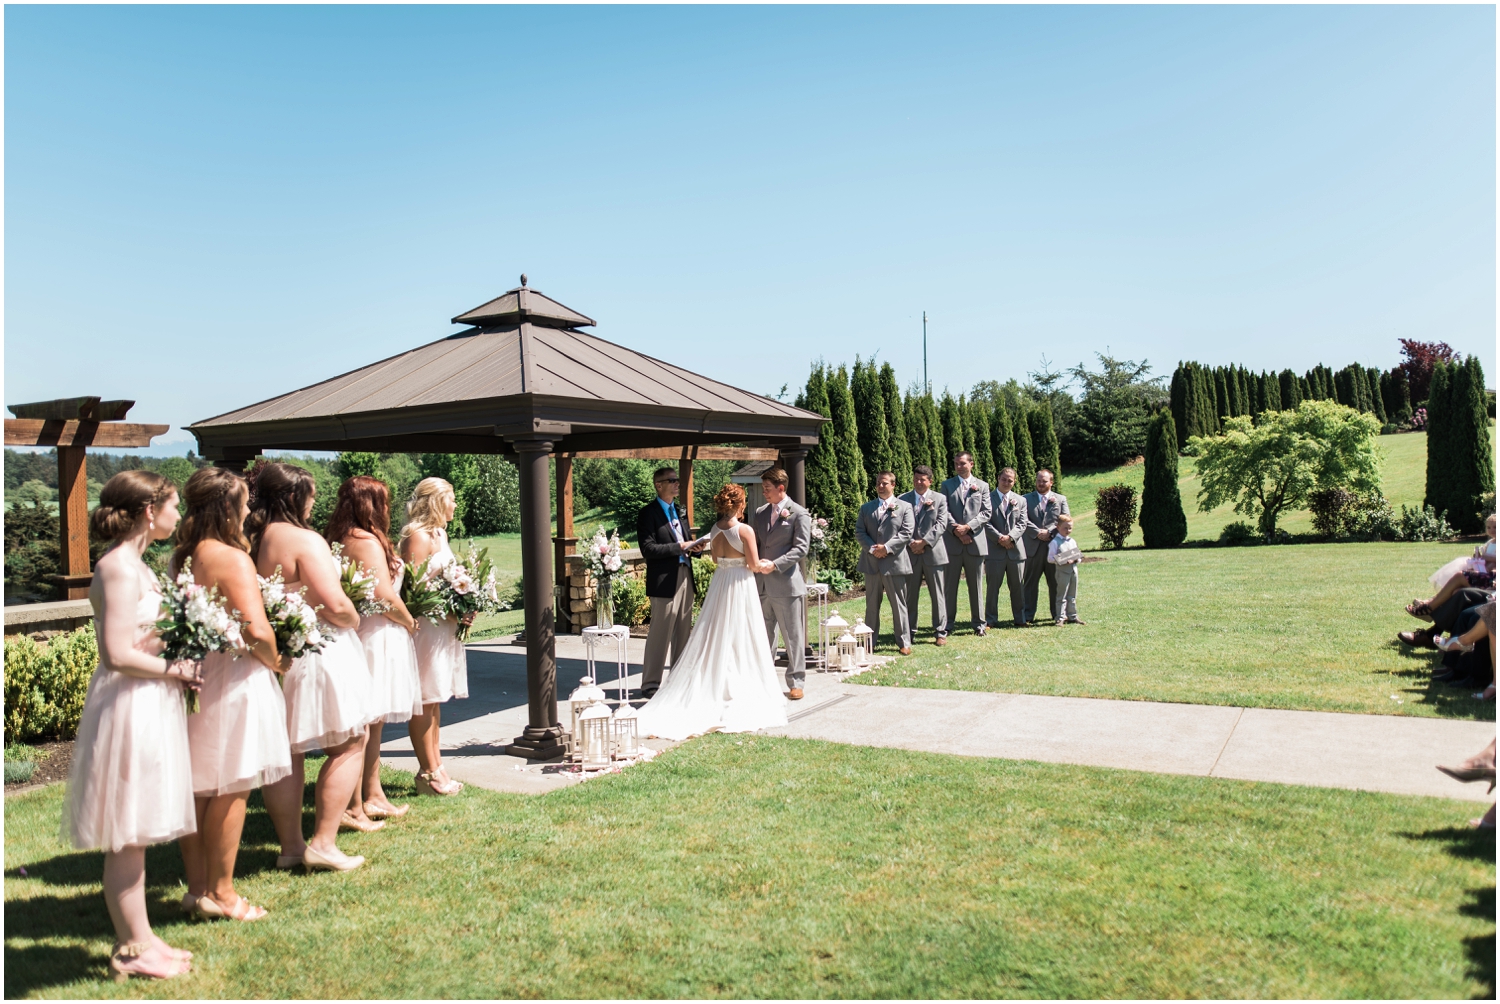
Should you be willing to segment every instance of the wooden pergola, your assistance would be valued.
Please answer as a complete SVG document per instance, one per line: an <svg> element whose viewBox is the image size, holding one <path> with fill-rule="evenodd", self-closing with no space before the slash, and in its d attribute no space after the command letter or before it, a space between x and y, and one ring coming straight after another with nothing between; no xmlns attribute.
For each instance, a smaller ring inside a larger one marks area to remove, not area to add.
<svg viewBox="0 0 1500 1004"><path fill-rule="evenodd" d="M56 447L58 470L61 575L53 577L69 600L86 599L92 579L89 551L86 452L88 448L130 448L150 446L151 439L167 432L170 426L123 422L135 402L123 400L103 401L98 395L66 399L10 405L9 410L17 417L5 419L5 446Z"/></svg>
<svg viewBox="0 0 1500 1004"><path fill-rule="evenodd" d="M624 456L674 460L682 465L687 499L691 499L691 462L696 459L779 459L789 472L792 498L805 500L805 459L825 419L820 415L719 382L586 333L595 321L530 288L524 275L520 286L451 320L470 328L377 363L190 426L202 455L219 465L240 470L266 449L489 454L506 456L519 467L528 685L529 724L509 749L515 754L543 760L563 753L556 713L555 617L553 584L572 545L572 459ZM547 463L557 457L558 533L552 541Z"/></svg>

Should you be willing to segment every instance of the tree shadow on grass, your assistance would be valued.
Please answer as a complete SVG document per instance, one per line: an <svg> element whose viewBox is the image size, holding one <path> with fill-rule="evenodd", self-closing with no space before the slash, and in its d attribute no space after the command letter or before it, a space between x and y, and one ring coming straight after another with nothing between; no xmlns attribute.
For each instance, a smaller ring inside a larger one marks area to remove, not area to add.
<svg viewBox="0 0 1500 1004"><path fill-rule="evenodd" d="M1470 688L1452 686L1432 680L1432 674L1442 668L1442 654L1433 650L1408 647L1392 639L1384 647L1402 658L1403 666L1389 674L1400 680L1403 692L1411 703L1432 707L1443 717L1491 721L1495 720L1496 703L1475 701Z"/></svg>
<svg viewBox="0 0 1500 1004"><path fill-rule="evenodd" d="M1485 862L1494 867L1496 847L1494 831L1480 831L1470 827L1448 827L1419 833L1407 832L1398 835L1414 840L1443 842L1447 854L1466 860ZM1468 963L1468 975L1486 988L1475 999L1494 999L1496 994L1496 938L1493 930L1487 935L1479 935L1464 939L1465 952ZM1459 913L1464 916L1496 923L1496 887L1491 887L1467 890L1471 900L1460 906Z"/></svg>

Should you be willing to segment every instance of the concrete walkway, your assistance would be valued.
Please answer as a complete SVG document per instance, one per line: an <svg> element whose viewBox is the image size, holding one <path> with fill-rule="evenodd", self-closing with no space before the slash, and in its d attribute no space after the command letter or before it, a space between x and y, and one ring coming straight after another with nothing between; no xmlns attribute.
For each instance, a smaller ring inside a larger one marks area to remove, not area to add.
<svg viewBox="0 0 1500 1004"><path fill-rule="evenodd" d="M1456 764L1481 750L1495 737L1495 723L1454 720L867 686L841 682L831 675L809 674L805 700L792 706L789 724L767 734L920 751L1109 767L1145 771L1487 801L1486 784L1462 785L1433 769L1435 764ZM510 645L481 643L469 645L470 699L444 705L441 736L450 775L457 779L494 790L540 794L578 781L555 764L534 764L503 754L501 747L520 733L526 722L524 650ZM585 672L584 647L575 636L558 640L558 692L565 699ZM386 763L407 770L417 769L404 726L388 727L381 750ZM631 687L639 687L643 641L630 640ZM613 664L599 670L607 690L617 674ZM560 701L558 721L568 721L568 704Z"/></svg>

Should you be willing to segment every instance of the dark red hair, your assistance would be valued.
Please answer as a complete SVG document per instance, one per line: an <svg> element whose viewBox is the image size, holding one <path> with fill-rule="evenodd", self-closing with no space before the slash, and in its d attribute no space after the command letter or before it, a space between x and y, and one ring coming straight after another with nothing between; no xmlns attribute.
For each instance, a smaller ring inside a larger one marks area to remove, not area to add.
<svg viewBox="0 0 1500 1004"><path fill-rule="evenodd" d="M345 480L339 487L333 512L327 525L325 536L330 542L342 542L352 529L358 528L372 535L379 541L393 577L402 565L385 532L390 520L389 491L384 483L373 477L358 475Z"/></svg>

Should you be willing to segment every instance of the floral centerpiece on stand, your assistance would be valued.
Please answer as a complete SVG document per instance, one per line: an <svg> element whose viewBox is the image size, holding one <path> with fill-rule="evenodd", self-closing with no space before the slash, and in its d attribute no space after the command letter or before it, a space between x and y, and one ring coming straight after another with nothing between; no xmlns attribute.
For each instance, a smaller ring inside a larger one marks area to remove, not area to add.
<svg viewBox="0 0 1500 1004"><path fill-rule="evenodd" d="M163 600L156 628L164 644L161 656L169 662L180 660L201 660L210 652L239 650L243 645L240 622L228 609L226 599L220 596L216 587L205 587L193 581L190 557L176 577L159 576ZM199 711L198 692L190 687L186 693L186 707L189 714Z"/></svg>
<svg viewBox="0 0 1500 1004"><path fill-rule="evenodd" d="M612 584L624 568L624 564L617 529L606 536L601 526L590 542L583 549L581 554L584 564L595 581L595 603L596 623L600 628L613 627Z"/></svg>
<svg viewBox="0 0 1500 1004"><path fill-rule="evenodd" d="M472 627L472 615L501 610L502 606L493 565L486 548L481 548L476 552L471 546L454 555L454 560L427 572L425 577L443 600L444 616L452 616L458 620L457 636L462 641L467 641Z"/></svg>
<svg viewBox="0 0 1500 1004"><path fill-rule="evenodd" d="M321 651L328 643L329 639L322 631L317 616L317 609L304 600L305 588L290 593L285 587L282 569L279 565L270 577L258 577L266 615L274 632L278 651L293 658Z"/></svg>
<svg viewBox="0 0 1500 1004"><path fill-rule="evenodd" d="M817 582L818 567L824 557L837 541L838 534L826 518L811 513L811 532L809 548L809 582Z"/></svg>
<svg viewBox="0 0 1500 1004"><path fill-rule="evenodd" d="M340 584L344 593L353 603L358 614L362 617L383 614L389 611L391 605L376 598L375 592L377 583L376 576L357 560L344 555L342 544L333 542L330 549L340 568Z"/></svg>

